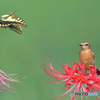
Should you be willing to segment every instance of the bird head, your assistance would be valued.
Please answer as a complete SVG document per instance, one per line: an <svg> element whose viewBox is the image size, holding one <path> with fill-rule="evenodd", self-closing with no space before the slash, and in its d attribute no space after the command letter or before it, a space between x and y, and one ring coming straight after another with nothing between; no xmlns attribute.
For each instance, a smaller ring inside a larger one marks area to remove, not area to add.
<svg viewBox="0 0 100 100"><path fill-rule="evenodd" d="M91 47L90 43L86 42L83 42L78 45L81 47L81 50L86 50L91 49Z"/></svg>

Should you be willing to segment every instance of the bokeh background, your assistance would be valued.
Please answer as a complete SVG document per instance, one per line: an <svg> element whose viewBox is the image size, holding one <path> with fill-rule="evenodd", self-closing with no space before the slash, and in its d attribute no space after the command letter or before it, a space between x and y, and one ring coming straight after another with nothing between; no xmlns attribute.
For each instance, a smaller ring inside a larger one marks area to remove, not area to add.
<svg viewBox="0 0 100 100"><path fill-rule="evenodd" d="M91 43L93 51L94 51L96 58L96 65L100 70L100 1L98 0L0 0L0 16L4 15L5 14L9 14L10 12L14 12L19 16L26 22L28 27L27 28L23 28L23 33L20 35L15 32L8 29L6 29L0 28L0 69L7 73L12 74L18 74L19 78L22 82L23 83L11 83L12 85L15 89L15 93L11 92L10 91L3 94L0 94L0 99L3 100L50 100L63 94L66 90L64 87L64 84L49 84L42 80L41 75L46 79L50 81L57 81L52 79L47 75L45 73L41 67L44 62L45 64L45 60L50 60L57 70L61 71L61 70L59 63L60 60L62 64L70 63L68 64L72 66L75 61L79 62L79 58L78 54L80 49L81 48L77 45L82 42L87 41ZM66 95L58 100L69 100L70 98L70 94ZM96 99L94 98L96 97L88 97L92 100Z"/></svg>

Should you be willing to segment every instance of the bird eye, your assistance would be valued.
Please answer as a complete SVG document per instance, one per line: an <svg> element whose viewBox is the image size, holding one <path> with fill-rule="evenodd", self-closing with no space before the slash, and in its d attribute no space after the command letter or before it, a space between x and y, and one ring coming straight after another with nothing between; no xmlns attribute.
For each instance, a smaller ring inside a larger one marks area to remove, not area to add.
<svg viewBox="0 0 100 100"><path fill-rule="evenodd" d="M85 44L87 46L90 44Z"/></svg>

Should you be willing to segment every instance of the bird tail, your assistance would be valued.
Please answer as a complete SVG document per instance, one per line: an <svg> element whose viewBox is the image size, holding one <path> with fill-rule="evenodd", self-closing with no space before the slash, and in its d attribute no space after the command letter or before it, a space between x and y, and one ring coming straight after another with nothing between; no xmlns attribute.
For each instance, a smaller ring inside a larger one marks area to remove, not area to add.
<svg viewBox="0 0 100 100"><path fill-rule="evenodd" d="M97 69L97 75L100 75L100 70Z"/></svg>

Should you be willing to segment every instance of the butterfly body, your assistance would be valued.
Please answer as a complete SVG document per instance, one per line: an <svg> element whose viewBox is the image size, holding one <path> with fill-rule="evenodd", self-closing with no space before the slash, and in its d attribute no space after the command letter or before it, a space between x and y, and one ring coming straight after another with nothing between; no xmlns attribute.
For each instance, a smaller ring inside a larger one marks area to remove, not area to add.
<svg viewBox="0 0 100 100"><path fill-rule="evenodd" d="M25 27L27 27L26 23L19 17L12 12L12 13L5 15L2 16L3 19L0 20L0 27L3 28L7 28L7 27L16 32L20 34L21 32L22 34L22 26Z"/></svg>

